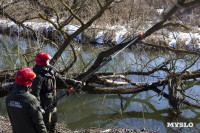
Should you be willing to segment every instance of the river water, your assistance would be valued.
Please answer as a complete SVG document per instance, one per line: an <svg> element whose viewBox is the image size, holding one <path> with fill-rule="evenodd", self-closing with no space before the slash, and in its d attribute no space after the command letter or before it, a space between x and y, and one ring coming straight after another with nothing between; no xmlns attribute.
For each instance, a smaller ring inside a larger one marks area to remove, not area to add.
<svg viewBox="0 0 200 133"><path fill-rule="evenodd" d="M92 128L114 128L149 129L155 130L163 133L190 132L199 132L200 130L199 110L195 108L191 108L183 106L181 116L172 120L169 116L168 112L170 107L167 100L158 95L152 91L130 94L122 95L123 110L121 107L121 101L118 95L89 94L83 93L66 96L58 102L58 118L59 122L63 122L72 130L78 130ZM40 41L34 42L30 40L17 37L11 37L0 35L0 69L12 69L26 66L25 60L33 61L29 64L31 68L34 64L34 57L29 53L37 53L37 49L48 52L52 55L56 52L56 48ZM150 65L154 66L168 57L160 57L151 62L149 61L155 57L144 56L144 53L134 53L129 50L120 54L112 61L99 70L103 72L108 71L121 72L129 70L143 70L142 64L149 62ZM74 67L69 72L81 72L85 66L103 50L107 47L97 46L90 46L77 45L75 48L78 54L78 60ZM156 73L154 78L143 76L129 76L133 82L152 82L164 77L164 73ZM63 54L63 59L68 62L73 56L71 50L66 50ZM6 115L5 103L5 99L1 97L0 101L1 103L0 110L2 114ZM171 122L183 122L185 127L168 127ZM57 68L62 68L63 64L61 58L56 65ZM198 92L198 85L193 86L193 87L197 94ZM182 64L178 63L179 67L176 69L181 69ZM198 62L194 69L198 66ZM26 54L26 59L25 56L22 54ZM41 44L45 44L42 47Z"/></svg>

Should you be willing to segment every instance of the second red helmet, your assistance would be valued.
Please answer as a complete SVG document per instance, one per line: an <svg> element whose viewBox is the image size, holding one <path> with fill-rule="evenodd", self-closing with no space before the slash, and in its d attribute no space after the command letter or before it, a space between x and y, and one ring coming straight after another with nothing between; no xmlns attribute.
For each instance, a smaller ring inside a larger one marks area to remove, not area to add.
<svg viewBox="0 0 200 133"><path fill-rule="evenodd" d="M35 73L31 70L33 69L27 68L23 68L19 70L18 70L16 74L15 75L15 83L20 85L24 85L28 86L32 84L32 81L35 77Z"/></svg>
<svg viewBox="0 0 200 133"><path fill-rule="evenodd" d="M41 52L37 54L35 58L35 61L37 65L39 65L43 66L47 65L47 61L51 59L51 57L48 53L44 52Z"/></svg>

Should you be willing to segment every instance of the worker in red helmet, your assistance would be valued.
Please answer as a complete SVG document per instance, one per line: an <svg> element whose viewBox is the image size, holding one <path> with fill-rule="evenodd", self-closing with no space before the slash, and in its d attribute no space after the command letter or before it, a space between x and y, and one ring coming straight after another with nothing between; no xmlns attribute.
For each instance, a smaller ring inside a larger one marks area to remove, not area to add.
<svg viewBox="0 0 200 133"><path fill-rule="evenodd" d="M48 66L49 64L49 60L50 62L51 56L49 54L45 52L40 52L42 53L38 53L35 58L36 65L43 66Z"/></svg>
<svg viewBox="0 0 200 133"><path fill-rule="evenodd" d="M35 60L36 64L33 70L36 74L37 75L33 82L32 89L32 94L36 96L41 103L42 108L45 108L51 104L56 98L56 81L60 81L64 79L60 79L61 77L57 74L56 73L52 66L49 64L51 57L48 53L44 52L41 52L36 55ZM49 132L50 133L55 133L56 131L57 116L57 112L56 103L54 105L46 109L44 115L43 113L43 118L47 129ZM78 84L82 82L70 79L65 79L66 83L66 84L71 85Z"/></svg>
<svg viewBox="0 0 200 133"><path fill-rule="evenodd" d="M32 81L35 77L35 73L29 68L21 68L15 75L15 85L8 96L6 98L6 106L9 118L11 122L13 133L47 133L47 132L43 119L42 113L42 109L39 102L36 97L29 92L29 87L30 85L31 87Z"/></svg>

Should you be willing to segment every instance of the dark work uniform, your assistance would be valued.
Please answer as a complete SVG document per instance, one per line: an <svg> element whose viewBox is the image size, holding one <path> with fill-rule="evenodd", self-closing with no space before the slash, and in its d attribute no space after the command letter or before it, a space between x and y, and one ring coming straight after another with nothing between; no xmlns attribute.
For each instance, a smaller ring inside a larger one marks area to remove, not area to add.
<svg viewBox="0 0 200 133"><path fill-rule="evenodd" d="M57 78L61 78L60 77L56 75L56 74L51 68L47 68L47 70L45 70L42 66L36 65L35 66L32 70L36 73L36 77L33 81L32 86L32 94L36 96L41 103L41 105L43 109L49 105L53 101L56 99L56 82ZM54 104L54 105L46 110L45 109L45 114L43 114L43 116L44 122L48 131L53 132L55 131L55 128L57 120L57 113L56 104ZM74 84L75 81L73 80L68 80L69 85L70 84Z"/></svg>
<svg viewBox="0 0 200 133"><path fill-rule="evenodd" d="M40 104L36 97L29 93L27 86L20 85L16 84L14 88L12 89L10 94L6 97L6 106L9 118L10 118L11 123L13 131L13 133L47 133L47 131L45 125L43 121L43 117L41 111Z"/></svg>

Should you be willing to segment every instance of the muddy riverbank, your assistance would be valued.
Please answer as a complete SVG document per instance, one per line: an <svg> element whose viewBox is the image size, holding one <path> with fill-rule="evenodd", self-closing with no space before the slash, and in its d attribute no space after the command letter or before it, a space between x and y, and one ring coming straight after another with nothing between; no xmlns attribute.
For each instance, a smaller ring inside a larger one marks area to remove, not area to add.
<svg viewBox="0 0 200 133"><path fill-rule="evenodd" d="M128 129L108 129L104 130L100 129L91 129L79 131L72 131L66 128L66 125L62 123L59 123L57 126L57 128L58 132L63 133L158 133L157 131L153 131L151 130L147 131L135 129L136 130ZM0 114L0 133L13 133L12 130L12 128L8 117L2 116Z"/></svg>

